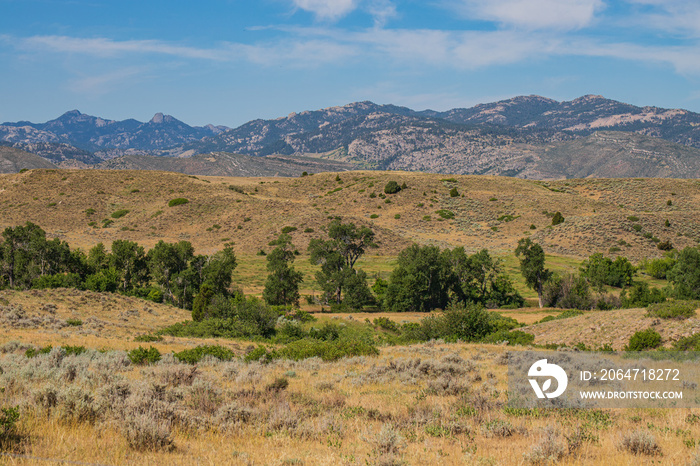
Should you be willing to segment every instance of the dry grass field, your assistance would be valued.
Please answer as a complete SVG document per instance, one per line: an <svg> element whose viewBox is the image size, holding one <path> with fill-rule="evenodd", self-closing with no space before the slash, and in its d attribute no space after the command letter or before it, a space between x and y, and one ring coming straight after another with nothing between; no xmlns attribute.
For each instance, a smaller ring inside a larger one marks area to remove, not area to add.
<svg viewBox="0 0 700 466"><path fill-rule="evenodd" d="M108 243L115 239L131 239L151 248L157 241L190 240L200 253L211 253L232 242L237 253L254 254L261 249L271 249L268 245L285 226L297 228L291 234L295 245L304 252L309 240L320 235L329 217L341 216L343 220L374 226L379 248L370 252L390 257L412 242L437 244L443 247L464 246L470 252L486 247L496 255L511 254L519 238L529 235L542 244L547 253L580 259L598 251L624 255L636 260L661 255L654 241L669 241L678 248L696 244L700 236L700 183L695 180L652 179L593 179L544 182L489 176L452 176L399 172L362 172L322 173L300 178L246 178L198 177L166 172L79 170L31 170L20 174L0 175L0 227L13 226L30 220L40 225L49 235L64 238L73 246L87 248L101 241ZM392 179L408 188L391 195L383 195L384 186ZM551 215L559 210L567 221L551 227ZM168 208L170 199L187 198L189 203ZM120 218L111 218L112 213L123 209L129 212ZM458 196L450 196L451 188L456 188Z"/></svg>
<svg viewBox="0 0 700 466"><path fill-rule="evenodd" d="M0 406L20 406L17 440L1 446L0 464L45 464L49 461L86 464L394 465L455 464L480 465L606 464L613 465L662 464L700 466L700 409L522 410L508 408L506 351L522 351L522 347L434 341L417 345L381 347L378 356L351 357L328 363L316 358L300 361L244 362L243 358L259 341L165 337L160 341L141 343L134 339L190 318L190 311L125 296L65 289L0 292ZM295 179L199 177L159 172L78 170L31 170L20 174L0 175L0 228L32 221L73 247L86 248L118 239L134 240L150 249L157 241L191 240L198 253L210 254L232 243L239 261L232 282L247 294L260 295L267 274L265 255L258 255L286 226L301 253L294 266L305 274L301 295L319 295L305 248L310 240L321 236L331 217L374 227L378 244L356 264L371 276L389 277L398 252L413 242L449 247L464 246L470 253L485 247L502 260L504 269L531 304L536 295L524 285L513 250L519 238L530 235L547 250L547 267L560 272L577 271L582 259L594 252L628 256L633 261L662 255L655 243L668 240L678 248L697 244L700 234L700 184L697 180L629 179L540 182L507 178L388 172L322 173ZM563 310L528 308L498 311L522 323L538 344L554 344L623 347L636 330L652 327L660 333L664 345L700 330L700 319L660 320L646 317L643 309L587 312L580 316L537 324L544 317L558 315ZM323 322L360 326L381 316L400 323L421 321L423 313L374 313L328 314L302 300L302 307ZM171 354L204 344L225 346L237 355L231 362L207 358L195 366L181 363ZM134 365L125 352L140 347L156 347L164 357L155 365ZM391 179L408 188L386 197L382 190ZM51 352L27 358L25 350L53 345ZM66 355L60 346L86 346L87 353ZM562 212L566 222L551 227L551 213ZM185 197L189 202L169 208L169 200ZM640 277L657 287L663 283Z"/></svg>
<svg viewBox="0 0 700 466"><path fill-rule="evenodd" d="M45 464L37 457L91 464L183 464L299 465L334 464L360 465L487 464L605 464L616 465L657 464L699 464L696 444L700 444L700 409L528 410L507 407L506 352L524 349L492 345L435 342L413 345L381 348L379 356L346 358L332 363L315 358L301 361L277 360L267 364L205 359L196 366L178 363L169 353L202 344L221 344L243 356L251 342L164 337L163 341L144 344L133 342L133 338L187 318L187 311L123 296L59 289L0 292L0 405L20 405L19 441L7 451L17 456L3 456L4 464ZM616 336L645 324L641 309L590 313L565 320L569 331L595 325L603 327L623 318L625 325L617 325ZM538 342L575 339L558 321L536 325L525 329L535 334ZM165 356L153 366L134 366L123 352L141 345L157 347ZM28 359L24 354L25 348L48 345L83 345L92 349L80 355L65 355L60 349ZM656 327L665 337L696 330L698 319L691 319L681 324L673 322ZM562 311L525 309L504 312L525 322L532 315L551 315ZM363 321L364 314L321 316L325 320ZM368 314L415 322L421 314ZM587 345L596 342L600 332L580 332ZM81 326L66 325L68 319L82 319Z"/></svg>

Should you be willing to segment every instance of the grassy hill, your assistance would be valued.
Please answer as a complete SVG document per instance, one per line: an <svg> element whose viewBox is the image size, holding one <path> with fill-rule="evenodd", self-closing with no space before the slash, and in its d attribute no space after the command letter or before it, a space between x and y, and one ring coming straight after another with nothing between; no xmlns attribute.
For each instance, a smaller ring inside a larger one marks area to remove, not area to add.
<svg viewBox="0 0 700 466"><path fill-rule="evenodd" d="M16 173L23 169L50 168L54 168L57 166L38 155L7 146L0 145L0 173Z"/></svg>
<svg viewBox="0 0 700 466"><path fill-rule="evenodd" d="M63 238L74 246L86 247L116 239L131 239L149 247L160 241L190 240L201 253L211 253L232 242L237 253L253 255L278 236L284 227L297 228L291 232L294 244L303 252L310 239L321 236L331 217L340 216L343 220L371 226L376 231L379 248L369 252L374 255L393 255L412 242L450 247L463 246L471 252L485 247L498 254L511 254L520 237L529 236L541 243L548 253L580 259L598 251L638 258L660 256L656 241L669 241L678 248L695 245L700 237L700 183L695 180L654 179L591 179L544 182L499 177L453 176L414 173L361 171L319 174L297 178L263 178L199 177L164 172L79 170L32 170L22 174L0 175L0 228L32 221L40 225L51 236ZM408 187L396 194L384 195L382 189L390 179ZM566 222L551 227L551 215L560 210ZM188 203L169 208L169 200L187 198ZM459 195L449 195L454 187Z"/></svg>

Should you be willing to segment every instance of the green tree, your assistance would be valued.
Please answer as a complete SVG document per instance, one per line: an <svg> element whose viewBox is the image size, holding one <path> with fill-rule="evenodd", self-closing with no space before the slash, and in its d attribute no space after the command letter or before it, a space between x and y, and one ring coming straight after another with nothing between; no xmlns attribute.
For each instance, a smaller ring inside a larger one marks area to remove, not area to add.
<svg viewBox="0 0 700 466"><path fill-rule="evenodd" d="M700 299L700 248L685 247L679 254L675 265L668 271L667 275L670 282L674 284L673 291L675 297L681 299Z"/></svg>
<svg viewBox="0 0 700 466"><path fill-rule="evenodd" d="M126 240L115 240L112 244L109 259L109 266L119 272L120 276L120 290L125 293L139 287L144 285L147 281L148 277L148 270L145 252L143 247L134 242Z"/></svg>
<svg viewBox="0 0 700 466"><path fill-rule="evenodd" d="M521 305L525 302L522 297L515 291L509 278L502 273L501 261L490 256L488 250L484 249L472 255L467 255L463 247L457 247L449 253L450 262L455 275L455 295L461 300L474 302L492 306L513 305Z"/></svg>
<svg viewBox="0 0 700 466"><path fill-rule="evenodd" d="M176 285L175 280L183 272L188 268L190 262L194 256L194 249L190 243L186 241L181 241L178 243L167 243L161 240L147 253L148 266L151 276L162 289L165 300L174 303L178 300L174 293Z"/></svg>
<svg viewBox="0 0 700 466"><path fill-rule="evenodd" d="M203 256L204 262L201 271L201 282L209 283L212 287L215 293L220 294L228 294L228 290L231 285L232 279L232 274L237 265L237 261L234 251L230 246L208 257ZM195 261L198 265L201 262Z"/></svg>
<svg viewBox="0 0 700 466"><path fill-rule="evenodd" d="M322 266L316 274L316 279L325 293L328 300L333 300L337 304L341 304L346 282L356 273L354 266L357 261L365 252L367 248L374 245L374 232L368 227L357 227L352 223L345 224L336 219L329 224L328 231L329 240L315 239L311 240L309 244L310 261L314 264ZM358 291L359 287L355 286L353 291Z"/></svg>
<svg viewBox="0 0 700 466"><path fill-rule="evenodd" d="M269 305L299 305L299 285L303 280L303 274L297 271L290 264L294 262L295 256L291 236L283 233L276 240L276 248L267 255L267 269L269 273L265 285L263 292L263 298Z"/></svg>
<svg viewBox="0 0 700 466"><path fill-rule="evenodd" d="M543 303L542 299L543 293L543 284L552 276L552 272L545 268L545 255L543 249L539 244L535 243L529 238L523 238L519 240L518 245L515 250L515 255L520 258L520 269L528 287L534 289L538 294L538 298L539 308L543 307Z"/></svg>
<svg viewBox="0 0 700 466"><path fill-rule="evenodd" d="M419 246L415 244L400 252L397 266L391 274L386 292L385 306L388 311L395 312L409 311L414 312L423 312L435 309L443 309L448 305L449 293L455 281L450 262L450 254L449 249L443 252L436 246Z"/></svg>

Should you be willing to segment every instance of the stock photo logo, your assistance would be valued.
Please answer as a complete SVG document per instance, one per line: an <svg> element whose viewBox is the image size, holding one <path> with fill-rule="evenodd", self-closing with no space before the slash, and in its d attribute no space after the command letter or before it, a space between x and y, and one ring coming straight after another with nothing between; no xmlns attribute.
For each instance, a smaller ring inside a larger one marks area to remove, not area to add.
<svg viewBox="0 0 700 466"><path fill-rule="evenodd" d="M566 373L559 365L547 363L547 359L541 359L532 364L528 372L528 377L542 378L547 377L543 382L541 387L537 379L530 378L529 382L538 398L542 399L547 398L556 398L563 394L567 387L568 383L568 378ZM557 381L556 390L549 392L552 384L552 378Z"/></svg>

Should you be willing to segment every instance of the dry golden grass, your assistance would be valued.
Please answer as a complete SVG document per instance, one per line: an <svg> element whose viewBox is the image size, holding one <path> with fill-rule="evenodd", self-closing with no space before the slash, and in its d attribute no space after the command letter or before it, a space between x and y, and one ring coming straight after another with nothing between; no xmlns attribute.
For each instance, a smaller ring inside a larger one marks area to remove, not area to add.
<svg viewBox="0 0 700 466"><path fill-rule="evenodd" d="M582 427L595 439L566 454L557 464L571 465L689 464L697 452L685 444L700 438L700 424L687 422L687 415L700 413L689 409L603 410L594 415L567 410L546 412L543 416L522 416L502 410L506 385L505 366L499 363L504 347L460 344L428 344L383 349L378 358L355 358L331 363L309 360L300 362L278 361L266 366L231 363L200 364L198 379L207 380L222 394L214 409L231 403L252 409L251 420L239 424L203 423L192 418L192 426L172 429L173 450L132 450L122 435L119 422L65 423L56 410L48 419L38 414L30 401L21 422L22 431L30 434L22 455L101 464L349 464L525 464L523 455L540 441L547 426L556 426L560 442L568 449L567 437ZM419 372L386 370L392 361L399 364L415 358L438 367L452 364L474 368L450 379L463 385L454 394L434 389L433 377L418 377ZM639 428L653 434L663 456L634 455L618 447L622 436ZM159 376L171 366L165 365L152 368L126 368L121 372L134 382L159 383ZM199 407L188 404L191 389L181 385L179 393L185 396L175 404L183 406L185 416L205 415ZM276 392L264 388L282 376L290 382L287 388ZM9 464L39 464L35 459L5 458ZM20 395L13 392L0 395L1 402L15 402ZM505 437L497 427L500 419L509 427ZM236 375L225 375L232 369Z"/></svg>
<svg viewBox="0 0 700 466"><path fill-rule="evenodd" d="M545 344L550 343L563 344L571 346L581 342L592 348L599 348L608 343L616 350L621 350L628 343L630 338L635 332L649 328L654 328L662 337L662 346L669 347L678 339L692 335L700 331L700 320L696 317L682 320L646 317L647 310L643 309L622 309L609 311L594 311L586 312L582 315L562 320L551 321L523 328L524 331L535 335L535 344Z"/></svg>
<svg viewBox="0 0 700 466"><path fill-rule="evenodd" d="M246 178L198 177L162 172L75 170L32 170L22 174L0 175L0 228L35 221L51 235L66 239L73 246L87 248L101 241L109 244L115 239L131 239L151 248L160 239L167 241L190 240L200 253L212 253L232 241L238 254L253 254L260 249L270 249L268 245L286 225L298 228L292 234L295 245L304 252L309 240L320 235L330 216L340 216L345 220L374 226L380 248L372 252L391 257L411 242L436 244L445 247L464 246L470 251L488 247L496 256L512 252L519 238L530 235L539 241L549 253L579 258L614 247L634 259L661 254L644 232L681 248L693 244L700 234L700 185L696 180L646 179L571 180L558 182L538 182L502 177L452 176L402 172L340 172L341 183L333 172L300 178ZM407 184L408 189L382 199L384 186L390 179ZM553 228L547 213L562 212L567 221ZM169 200L179 197L188 198L190 203L168 208ZM454 213L454 219L442 219L437 212L443 208ZM110 215L121 208L131 212L115 220ZM460 197L449 197L451 187L457 187ZM108 228L101 228L105 219L114 221ZM640 224L643 230L633 231L633 224ZM663 226L666 219L670 220L671 227ZM637 216L640 220L630 221L629 216Z"/></svg>

